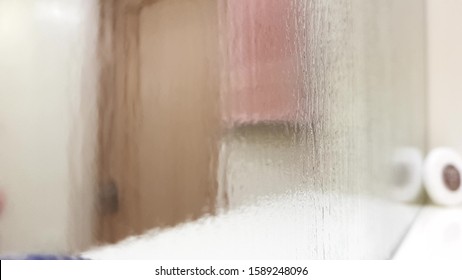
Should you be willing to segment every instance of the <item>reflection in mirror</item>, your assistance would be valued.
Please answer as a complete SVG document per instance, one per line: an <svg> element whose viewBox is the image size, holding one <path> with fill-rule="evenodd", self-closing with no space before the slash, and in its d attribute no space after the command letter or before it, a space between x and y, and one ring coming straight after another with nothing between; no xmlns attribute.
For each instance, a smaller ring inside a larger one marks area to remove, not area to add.
<svg viewBox="0 0 462 280"><path fill-rule="evenodd" d="M73 0L58 3L52 0L29 1L3 0L0 5L0 181L6 207L0 221L0 253L48 252L80 253L89 258L299 258L319 259L389 258L413 221L423 200L420 172L426 145L425 27L423 1L357 1L329 2L318 0Z"/></svg>

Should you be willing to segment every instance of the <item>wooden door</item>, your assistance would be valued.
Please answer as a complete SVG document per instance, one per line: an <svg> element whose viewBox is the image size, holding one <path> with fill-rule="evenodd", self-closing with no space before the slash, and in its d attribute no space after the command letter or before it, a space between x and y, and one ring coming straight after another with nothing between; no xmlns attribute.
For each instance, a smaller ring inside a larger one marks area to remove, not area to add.
<svg viewBox="0 0 462 280"><path fill-rule="evenodd" d="M100 160L99 165L101 186L100 239L104 242L113 242L132 234L138 234L152 228L170 226L214 211L216 196L216 166L220 119L219 109L217 9L215 0L161 0L155 1L115 0L102 2L101 55L103 59L100 107Z"/></svg>

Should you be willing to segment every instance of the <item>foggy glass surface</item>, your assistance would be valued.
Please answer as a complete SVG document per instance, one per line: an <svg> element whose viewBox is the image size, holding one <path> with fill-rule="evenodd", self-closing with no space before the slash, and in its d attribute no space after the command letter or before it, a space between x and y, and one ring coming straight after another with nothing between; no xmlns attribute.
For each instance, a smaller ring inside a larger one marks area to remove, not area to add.
<svg viewBox="0 0 462 280"><path fill-rule="evenodd" d="M85 255L92 258L274 258L340 259L357 258L390 258L409 228L424 199L417 178L426 148L426 90L424 1L379 1L263 0L117 1L101 5L96 1L29 1L0 0L0 185L7 201L0 223L0 253L89 251ZM96 247L141 234L146 235L115 246Z"/></svg>

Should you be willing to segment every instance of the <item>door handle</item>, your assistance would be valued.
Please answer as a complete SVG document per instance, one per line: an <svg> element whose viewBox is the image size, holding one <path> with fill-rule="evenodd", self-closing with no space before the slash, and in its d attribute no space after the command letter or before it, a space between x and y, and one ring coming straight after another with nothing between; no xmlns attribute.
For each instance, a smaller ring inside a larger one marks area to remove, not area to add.
<svg viewBox="0 0 462 280"><path fill-rule="evenodd" d="M119 208L119 195L117 185L112 181L100 187L99 201L100 199L100 210L102 214L106 215L110 215L115 214L118 212Z"/></svg>

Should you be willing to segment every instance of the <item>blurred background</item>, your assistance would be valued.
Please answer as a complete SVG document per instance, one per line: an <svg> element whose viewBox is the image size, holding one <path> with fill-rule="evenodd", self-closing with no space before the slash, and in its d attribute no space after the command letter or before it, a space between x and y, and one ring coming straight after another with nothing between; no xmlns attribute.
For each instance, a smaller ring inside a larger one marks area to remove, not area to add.
<svg viewBox="0 0 462 280"><path fill-rule="evenodd" d="M459 78L462 61L462 0L349 0L343 1L295 0L0 0L0 254L46 253L79 254L89 258L162 259L188 258L227 259L375 259L429 257L462 257L462 208L434 206L423 187L424 160L431 149L444 146L462 154L462 130L458 129L462 115L462 85ZM459 196L460 176L454 193Z"/></svg>

